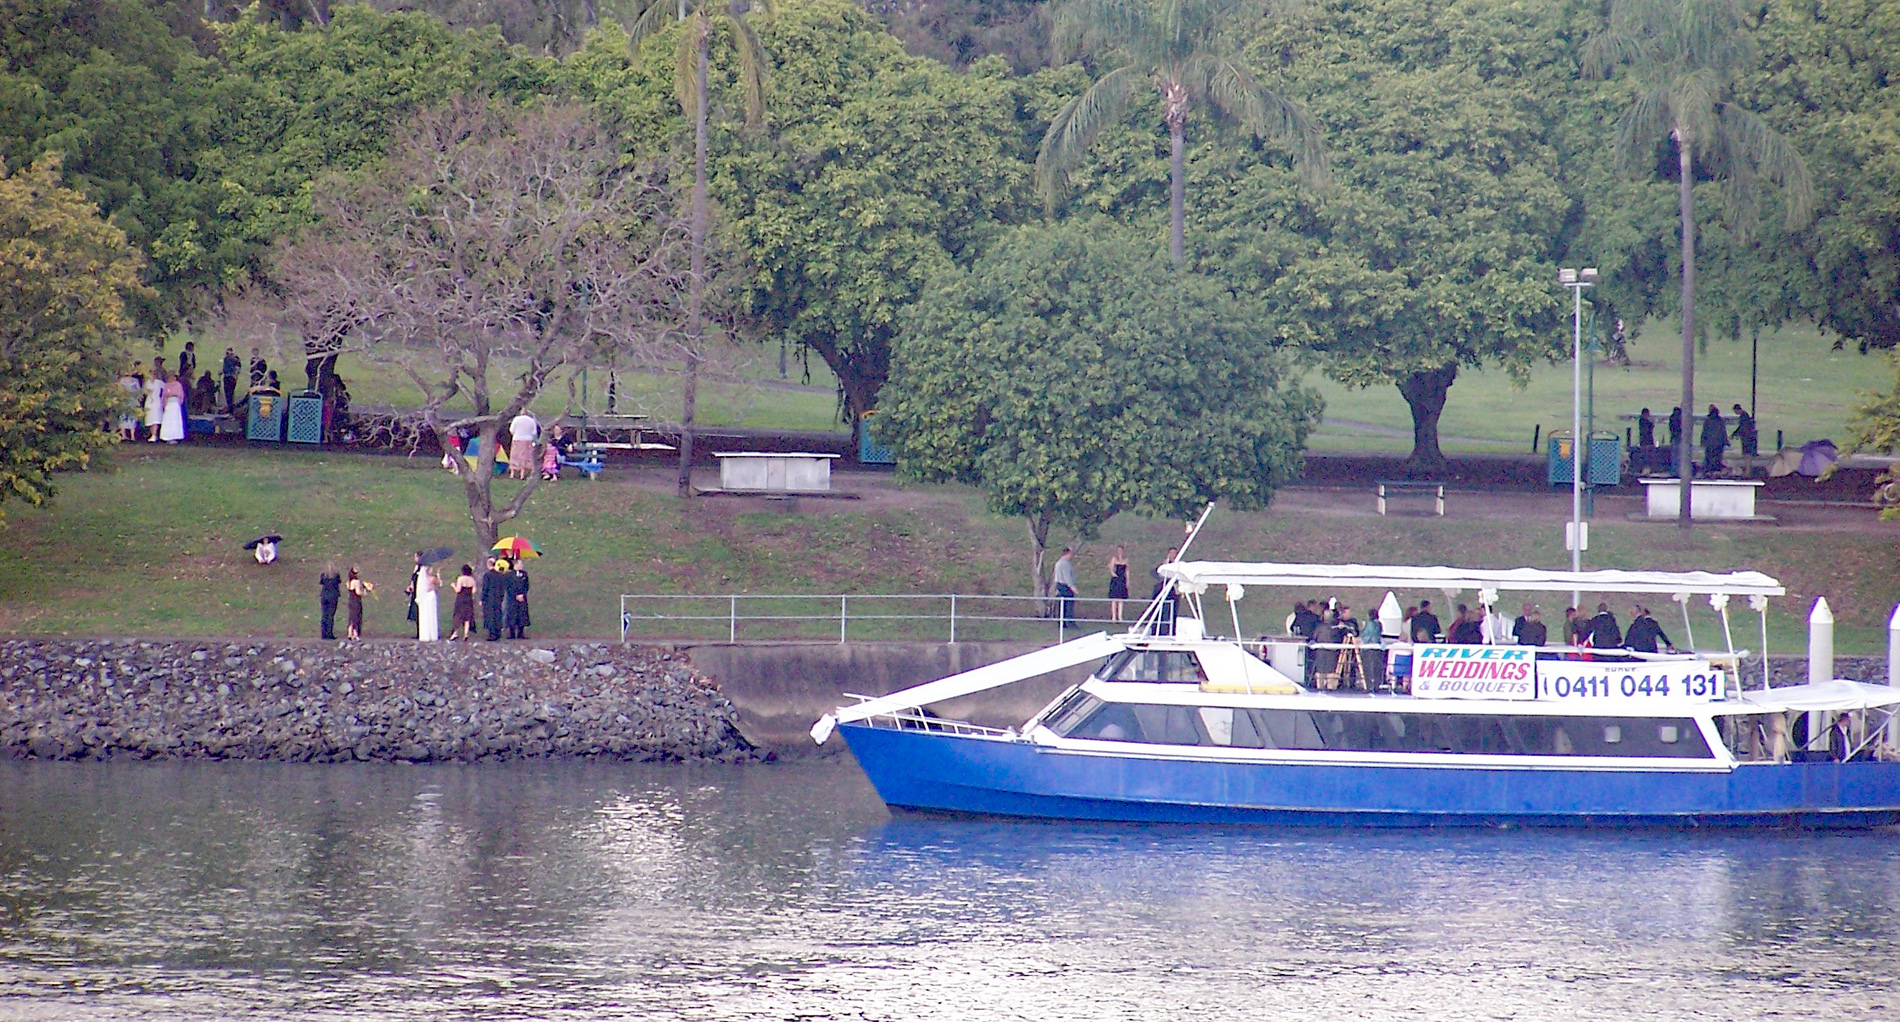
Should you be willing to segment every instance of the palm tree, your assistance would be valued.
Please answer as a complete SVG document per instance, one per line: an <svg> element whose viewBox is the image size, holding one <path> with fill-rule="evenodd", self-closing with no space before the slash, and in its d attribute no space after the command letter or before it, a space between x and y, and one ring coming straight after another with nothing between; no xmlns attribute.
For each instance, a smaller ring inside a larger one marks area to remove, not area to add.
<svg viewBox="0 0 1900 1022"><path fill-rule="evenodd" d="M1068 176L1105 127L1121 119L1135 93L1151 85L1158 91L1171 142L1171 258L1178 269L1185 261L1185 126L1192 105L1205 101L1259 136L1291 143L1297 165L1311 183L1325 177L1325 153L1316 130L1297 107L1262 86L1236 61L1227 32L1243 18L1264 16L1270 0L1067 0L1057 11L1053 45L1059 62L1079 53L1097 53L1116 66L1058 112L1044 136L1036 164L1037 183L1047 203L1053 205Z"/></svg>
<svg viewBox="0 0 1900 1022"><path fill-rule="evenodd" d="M1682 408L1688 424L1694 420L1694 267L1695 225L1693 186L1698 158L1704 171L1723 181L1728 207L1746 223L1758 208L1757 180L1764 176L1782 188L1787 229L1796 230L1812 219L1813 191L1803 160L1787 141L1752 113L1723 98L1734 78L1755 66L1755 49L1736 0L1614 0L1607 30L1593 37L1583 50L1585 73L1604 78L1626 64L1643 92L1618 121L1613 154L1619 169L1635 175L1652 173L1656 148L1666 139L1674 144L1677 156L1681 257ZM1688 529L1692 524L1690 496L1692 431L1685 425L1676 452L1680 483L1679 528Z"/></svg>
<svg viewBox="0 0 1900 1022"><path fill-rule="evenodd" d="M730 26L737 41L739 83L744 93L746 125L755 126L763 115L767 53L745 17L754 6L773 14L773 0L649 0L629 31L634 45L664 26L674 15L686 25L679 38L676 57L675 92L684 112L694 120L695 158L691 209L690 264L685 367L677 485L680 497L691 496L691 468L693 455L696 391L702 353L708 163L707 119L709 44L716 20Z"/></svg>

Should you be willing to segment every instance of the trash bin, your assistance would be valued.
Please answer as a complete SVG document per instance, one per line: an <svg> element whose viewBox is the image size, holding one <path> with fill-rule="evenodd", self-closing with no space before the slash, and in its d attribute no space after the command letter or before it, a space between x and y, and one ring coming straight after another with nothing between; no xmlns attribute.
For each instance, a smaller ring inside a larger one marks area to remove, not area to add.
<svg viewBox="0 0 1900 1022"><path fill-rule="evenodd" d="M281 442L283 437L284 400L282 395L253 393L247 397L248 409L246 439L254 441Z"/></svg>
<svg viewBox="0 0 1900 1022"><path fill-rule="evenodd" d="M1573 480L1573 449L1572 434L1568 431L1553 431L1548 438L1547 463L1547 474L1548 484L1552 486L1569 485Z"/></svg>
<svg viewBox="0 0 1900 1022"><path fill-rule="evenodd" d="M1585 483L1594 486L1615 486L1621 483L1623 464L1622 438L1612 431L1600 431L1591 435L1585 463Z"/></svg>
<svg viewBox="0 0 1900 1022"><path fill-rule="evenodd" d="M323 398L316 391L305 391L288 397L288 418L285 439L292 443L319 444L323 442Z"/></svg>
<svg viewBox="0 0 1900 1022"><path fill-rule="evenodd" d="M862 414L859 421L859 460L860 464L894 465L896 461L893 448L877 440L872 429L876 409Z"/></svg>

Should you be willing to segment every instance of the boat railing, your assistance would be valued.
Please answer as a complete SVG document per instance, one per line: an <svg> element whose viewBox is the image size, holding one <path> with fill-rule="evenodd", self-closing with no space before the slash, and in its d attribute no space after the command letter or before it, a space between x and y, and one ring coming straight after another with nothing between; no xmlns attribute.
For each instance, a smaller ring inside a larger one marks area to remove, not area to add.
<svg viewBox="0 0 1900 1022"><path fill-rule="evenodd" d="M938 716L917 707L913 707L865 718L864 722L874 726L884 726L907 730L924 730L966 736L993 737L1013 737L1017 733L1011 729L1000 729ZM846 697L856 699L860 704L876 697L846 692Z"/></svg>

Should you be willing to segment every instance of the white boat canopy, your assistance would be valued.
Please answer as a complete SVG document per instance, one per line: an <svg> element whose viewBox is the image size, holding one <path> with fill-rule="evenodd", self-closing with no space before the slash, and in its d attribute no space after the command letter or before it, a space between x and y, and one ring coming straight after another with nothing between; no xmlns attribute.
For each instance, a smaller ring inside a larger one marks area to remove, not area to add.
<svg viewBox="0 0 1900 1022"><path fill-rule="evenodd" d="M1773 689L1742 692L1737 698L1709 706L1717 715L1771 712L1842 712L1900 706L1900 688L1840 679Z"/></svg>
<svg viewBox="0 0 1900 1022"><path fill-rule="evenodd" d="M1773 577L1754 571L1722 573L1702 571L1681 572L1610 570L1573 571L1529 568L1495 569L1430 566L1191 561L1162 565L1158 573L1177 582L1187 592L1203 592L1210 586L1223 585L1333 589L1483 589L1514 592L1563 592L1689 594L1724 594L1734 596L1782 596L1786 589Z"/></svg>

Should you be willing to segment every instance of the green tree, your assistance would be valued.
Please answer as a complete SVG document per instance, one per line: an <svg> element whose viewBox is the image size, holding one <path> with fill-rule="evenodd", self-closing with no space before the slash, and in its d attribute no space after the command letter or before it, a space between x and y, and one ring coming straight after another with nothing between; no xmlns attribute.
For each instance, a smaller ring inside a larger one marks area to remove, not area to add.
<svg viewBox="0 0 1900 1022"><path fill-rule="evenodd" d="M1162 118L1170 135L1170 255L1177 267L1185 266L1186 125L1193 106L1202 102L1231 117L1257 136L1290 143L1296 164L1315 182L1325 174L1325 152L1318 133L1299 108L1261 85L1239 59L1230 41L1243 19L1257 19L1267 5L1260 0L1068 0L1056 10L1055 48L1060 57L1076 51L1097 55L1116 66L1058 111L1045 136L1036 162L1037 183L1052 206L1068 176L1107 125L1121 121L1135 93L1150 86L1160 94Z"/></svg>
<svg viewBox="0 0 1900 1022"><path fill-rule="evenodd" d="M194 257L174 246L174 239L189 235L194 225L215 215L215 197L193 181L204 121L210 113L205 77L207 66L186 40L176 38L156 2L136 0L0 0L0 161L25 168L47 153L60 154L64 182L90 199L148 258L145 271L156 292L127 296L147 329L171 325L195 305L210 277Z"/></svg>
<svg viewBox="0 0 1900 1022"><path fill-rule="evenodd" d="M1202 159L1210 252L1202 266L1263 301L1283 342L1311 352L1319 369L1348 386L1395 385L1411 409L1414 431L1411 470L1422 475L1443 472L1437 422L1459 372L1486 366L1523 378L1534 364L1567 352L1568 331L1559 330L1554 257L1577 210L1562 186L1555 114L1539 90L1575 79L1549 45L1559 23L1556 9L1466 0L1327 0L1300 22L1275 25L1254 40L1253 58L1310 99L1308 107L1333 144L1333 187L1315 194L1285 169L1236 154L1225 161Z"/></svg>
<svg viewBox="0 0 1900 1022"><path fill-rule="evenodd" d="M874 406L887 375L898 315L937 273L972 260L999 227L1035 215L1029 168L1048 113L1083 84L1077 68L1013 79L1001 61L990 57L961 75L930 59L913 57L855 4L838 0L810 0L784 7L757 28L776 65L765 85L765 112L758 129L747 129L736 119L711 124L710 190L718 215L716 226L747 265L739 297L749 333L788 341L822 357L840 382L841 404L852 420ZM659 145L686 132L677 104L668 100L676 65L664 38L632 54L610 25L564 64L569 89L593 97L631 147ZM729 33L714 36L713 108L738 108L745 102Z"/></svg>
<svg viewBox="0 0 1900 1022"><path fill-rule="evenodd" d="M956 480L983 488L994 511L1026 518L1030 530L1034 593L1043 593L1042 565L1050 529L1059 526L1088 535L1119 510L1187 517L1215 498L1240 508L1261 507L1300 471L1300 452L1321 411L1318 395L1293 383L1288 359L1272 345L1250 310L1216 279L1178 270L1128 230L1099 222L1016 229L997 241L971 268L946 271L902 316L891 378L880 405L880 432L896 446L901 472L912 480Z"/></svg>
<svg viewBox="0 0 1900 1022"><path fill-rule="evenodd" d="M314 182L330 171L357 171L381 160L391 136L416 112L462 94L489 93L509 97L540 93L553 63L510 48L495 30L453 31L432 15L415 12L387 14L356 4L338 7L326 23L288 32L264 12L252 8L234 22L217 24L222 56L211 82L205 146L198 152L195 179L216 201L216 217L174 225L160 257L199 265L223 288L234 288L262 275L269 248L313 222Z"/></svg>
<svg viewBox="0 0 1900 1022"><path fill-rule="evenodd" d="M1813 228L1791 239L1778 238L1755 256L1772 269L1780 291L1799 291L1799 311L1863 350L1900 347L1900 247L1892 240L1900 237L1900 5L1884 0L1770 0L1755 33L1763 55L1757 67L1737 83L1735 94L1783 133L1804 156L1815 178L1816 209ZM1758 278L1731 289L1751 297L1764 291Z"/></svg>
<svg viewBox="0 0 1900 1022"><path fill-rule="evenodd" d="M634 44L657 31L675 11L686 12L684 29L678 36L674 89L679 104L693 123L694 152L691 209L691 260L689 300L685 328L686 348L677 485L679 496L690 496L697 384L703 352L704 298L707 265L705 254L709 224L708 193L708 80L712 38L716 22L732 34L747 127L756 126L763 114L768 58L766 51L746 17L752 5L743 0L651 0L631 29ZM773 0L756 0L769 16L773 11Z"/></svg>
<svg viewBox="0 0 1900 1022"><path fill-rule="evenodd" d="M107 423L129 398L115 381L130 356L127 341L133 323L125 304L150 294L139 278L141 258L122 232L101 218L95 205L59 182L57 157L49 156L10 176L0 162L0 503L12 497L39 506L55 494L54 473L87 466L91 455L115 442Z"/></svg>
<svg viewBox="0 0 1900 1022"><path fill-rule="evenodd" d="M1697 165L1722 180L1730 209L1746 220L1759 205L1758 180L1764 177L1782 188L1786 223L1790 229L1804 225L1812 214L1812 188L1805 164L1795 150L1759 116L1725 99L1736 78L1753 68L1757 52L1735 0L1614 0L1607 29L1591 38L1583 50L1585 71L1602 78L1627 65L1638 84L1639 94L1618 122L1615 143L1617 164L1631 174L1653 174L1657 149L1666 143L1675 150L1680 232L1682 371L1681 406L1689 416L1694 413L1696 215L1694 197ZM1675 454L1685 493L1694 472L1689 458L1692 430L1684 429ZM1690 501L1680 501L1679 526L1691 527Z"/></svg>

